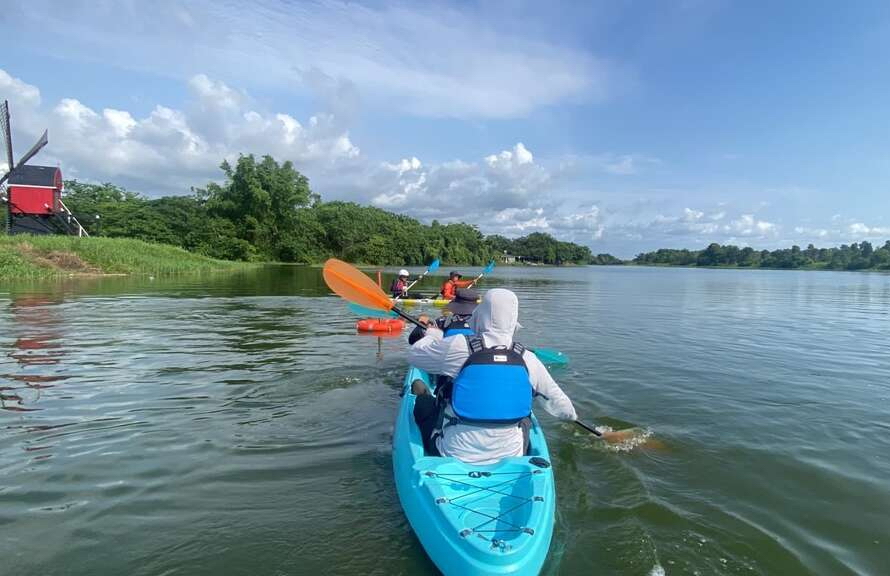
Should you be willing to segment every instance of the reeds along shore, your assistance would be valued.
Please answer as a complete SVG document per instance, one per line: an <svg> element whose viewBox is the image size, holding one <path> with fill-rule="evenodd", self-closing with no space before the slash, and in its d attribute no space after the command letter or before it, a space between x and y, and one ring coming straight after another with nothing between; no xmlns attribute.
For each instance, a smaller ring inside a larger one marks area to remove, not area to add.
<svg viewBox="0 0 890 576"><path fill-rule="evenodd" d="M251 266L245 263L217 260L189 252L177 247L133 239L61 236L42 236L18 235L0 237L0 280L10 280L30 278L46 278L71 275L130 274L169 274L229 270Z"/></svg>

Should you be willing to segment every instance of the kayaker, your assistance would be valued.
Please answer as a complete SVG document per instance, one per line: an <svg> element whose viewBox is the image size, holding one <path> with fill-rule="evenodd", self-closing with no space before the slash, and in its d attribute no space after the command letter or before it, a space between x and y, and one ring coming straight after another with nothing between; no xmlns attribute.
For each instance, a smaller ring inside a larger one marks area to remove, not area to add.
<svg viewBox="0 0 890 576"><path fill-rule="evenodd" d="M435 319L435 326L442 331L444 337L472 334L472 330L469 323L472 314L478 304L478 294L476 290L471 288L461 288L456 291L455 298L445 307L452 314ZM412 345L425 335L425 330L418 326L410 333L408 341ZM418 318L427 324L430 320L429 316L422 315Z"/></svg>
<svg viewBox="0 0 890 576"><path fill-rule="evenodd" d="M401 269L399 272L397 277L392 281L390 289L391 295L394 297L406 297L407 295L409 283L409 272L405 269Z"/></svg>
<svg viewBox="0 0 890 576"><path fill-rule="evenodd" d="M514 293L505 289L492 289L487 292L472 314L470 325L476 336L445 338L442 331L433 325L428 328L425 336L415 343L408 352L409 363L430 373L453 378L450 393L437 400L420 379L412 383L412 392L417 395L414 413L428 452L455 457L465 462L487 464L507 457L524 455L532 399L537 396L547 412L560 419L575 420L577 416L571 401L553 379L539 359L512 339L518 324L518 299Z"/></svg>
<svg viewBox="0 0 890 576"><path fill-rule="evenodd" d="M441 288L440 293L443 299L451 300L455 297L457 288L468 288L473 284L473 280L461 280L462 276L458 271L451 271L449 275L449 279L444 282Z"/></svg>

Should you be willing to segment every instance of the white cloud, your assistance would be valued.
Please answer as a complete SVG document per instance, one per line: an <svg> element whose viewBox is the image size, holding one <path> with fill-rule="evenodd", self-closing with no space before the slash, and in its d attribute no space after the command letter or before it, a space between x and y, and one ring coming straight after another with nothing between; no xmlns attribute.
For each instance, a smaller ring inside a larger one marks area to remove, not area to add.
<svg viewBox="0 0 890 576"><path fill-rule="evenodd" d="M22 106L28 108L39 106L41 102L39 89L20 80L11 76L4 70L0 68L0 93L6 98L10 100L11 105L16 106Z"/></svg>
<svg viewBox="0 0 890 576"><path fill-rule="evenodd" d="M505 150L495 155L486 156L485 161L490 168L505 171L509 171L520 166L525 165L532 164L534 158L532 153L525 148L524 143L518 142L512 150Z"/></svg>
<svg viewBox="0 0 890 576"><path fill-rule="evenodd" d="M580 169L589 171L594 174L603 173L618 176L629 176L643 173L655 166L659 165L663 162L659 158L635 153L623 154L604 153L600 154L567 156L561 160L560 169L565 170Z"/></svg>
<svg viewBox="0 0 890 576"><path fill-rule="evenodd" d="M361 153L331 115L313 115L305 126L286 113L270 113L253 110L250 97L204 75L197 75L189 82L190 100L184 111L158 105L145 117L135 119L129 111L107 108L98 112L74 98L63 98L49 110L40 107L40 90L0 70L0 85L10 97L13 116L14 142L31 142L46 126L50 133L50 144L37 160L44 162L60 162L66 176L95 181L113 181L149 193L186 193L190 187L221 176L217 166L224 159L233 159L240 153L270 154L280 160L292 160L305 170L324 171L338 164L356 159Z"/></svg>
<svg viewBox="0 0 890 576"><path fill-rule="evenodd" d="M683 220L689 222L695 222L703 218L705 214L703 211L688 209L690 208L684 208L684 213Z"/></svg>
<svg viewBox="0 0 890 576"><path fill-rule="evenodd" d="M627 232L644 237L655 239L663 237L666 239L679 237L694 245L712 242L733 242L740 238L751 240L766 241L777 238L779 227L771 222L759 219L751 214L742 214L725 223L726 211L711 212L685 207L679 215L656 214L653 218L636 223L632 222L619 223L616 227L616 231Z"/></svg>
<svg viewBox="0 0 890 576"><path fill-rule="evenodd" d="M634 158L629 155L625 155L613 161L606 161L603 166L606 172L618 175L628 175L636 173L636 168L634 164Z"/></svg>
<svg viewBox="0 0 890 576"><path fill-rule="evenodd" d="M520 142L510 149L486 156L479 161L472 162L458 160L426 166L415 157L405 158L396 163L382 163L379 168L357 175L373 190L378 190L369 200L379 207L407 212L421 217L454 218L467 218L468 206L472 206L476 217L509 209L527 208L534 197L547 192L550 172L534 161L534 155Z"/></svg>
<svg viewBox="0 0 890 576"><path fill-rule="evenodd" d="M411 157L410 159L404 158L400 162L395 164L387 163L383 163L382 165L384 169L397 172L400 176L409 171L418 171L423 166L419 159L415 157Z"/></svg>
<svg viewBox="0 0 890 576"><path fill-rule="evenodd" d="M30 0L27 10L13 11L6 29L15 35L10 41L38 36L55 39L46 49L55 57L61 44L67 55L115 67L182 79L191 78L196 69L238 85L292 89L298 82L318 89L320 78L331 78L357 88L364 98L414 114L444 117L517 117L560 102L605 98L619 76L612 65L581 50L538 38L521 28L523 17L517 9L494 13L486 5L458 10L436 3L367 4L326 0L310 3L260 0L247 4L202 0L193 0L184 9L176 0L113 2Z"/></svg>
<svg viewBox="0 0 890 576"><path fill-rule="evenodd" d="M860 222L856 222L849 225L848 230L850 236L856 238L890 237L890 227L869 226Z"/></svg>
<svg viewBox="0 0 890 576"><path fill-rule="evenodd" d="M603 237L606 227L602 220L602 214L599 206L593 205L565 213L557 209L539 207L535 208L509 208L495 212L492 217L486 220L488 232L510 236L525 235L534 232L543 232L548 233L562 240L588 244Z"/></svg>
<svg viewBox="0 0 890 576"><path fill-rule="evenodd" d="M758 220L751 214L743 214L738 218L723 226L723 230L737 236L748 237L764 237L776 233L776 225L770 222Z"/></svg>

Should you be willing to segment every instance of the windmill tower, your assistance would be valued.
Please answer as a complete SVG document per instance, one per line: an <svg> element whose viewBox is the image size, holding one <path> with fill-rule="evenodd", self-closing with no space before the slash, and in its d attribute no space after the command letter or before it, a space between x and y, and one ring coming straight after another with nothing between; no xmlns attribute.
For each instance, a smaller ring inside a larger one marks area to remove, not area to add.
<svg viewBox="0 0 890 576"><path fill-rule="evenodd" d="M61 170L57 167L29 165L26 163L48 143L47 130L28 152L15 165L12 148L10 118L8 102L4 101L0 109L0 126L6 150L7 172L0 179L0 199L7 204L7 230L9 234L31 233L36 234L66 234L84 236L88 234L64 204L61 198L63 187ZM2 190L5 183L7 190Z"/></svg>

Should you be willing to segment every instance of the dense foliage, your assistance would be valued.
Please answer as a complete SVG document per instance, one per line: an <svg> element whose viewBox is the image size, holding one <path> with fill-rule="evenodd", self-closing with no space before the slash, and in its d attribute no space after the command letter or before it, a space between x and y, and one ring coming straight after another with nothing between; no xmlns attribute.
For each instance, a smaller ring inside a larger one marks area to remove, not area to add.
<svg viewBox="0 0 890 576"><path fill-rule="evenodd" d="M561 264L568 263L591 264L622 264L622 261L608 254L593 255L588 247L568 242L558 241L548 234L536 232L517 239L511 239L498 235L491 235L486 238L486 243L493 249L495 253L515 256L521 261L545 264Z"/></svg>
<svg viewBox="0 0 890 576"><path fill-rule="evenodd" d="M835 248L817 248L810 244L805 250L795 245L790 248L771 251L765 250L759 251L749 247L742 248L732 245L722 245L713 243L703 250L698 251L665 249L640 254L632 261L637 264L655 265L753 267L794 269L799 268L820 268L840 270L881 269L890 269L890 240L879 248L874 248L871 243L865 241Z"/></svg>
<svg viewBox="0 0 890 576"><path fill-rule="evenodd" d="M348 261L382 265L423 265L438 257L445 263L480 265L506 254L517 256L522 261L547 264L616 264L622 262L607 254L593 256L587 247L557 240L546 234L537 233L517 239L483 235L475 226L459 223L425 225L410 217L348 202L323 202L310 189L308 179L297 171L290 162L280 164L267 155L258 160L252 155L240 156L234 167L225 161L221 166L226 178L223 184L211 183L187 196L174 196L151 199L110 184L96 185L67 181L65 202L92 235L135 238L178 246L199 254L226 260L270 260L312 263L334 256Z"/></svg>

